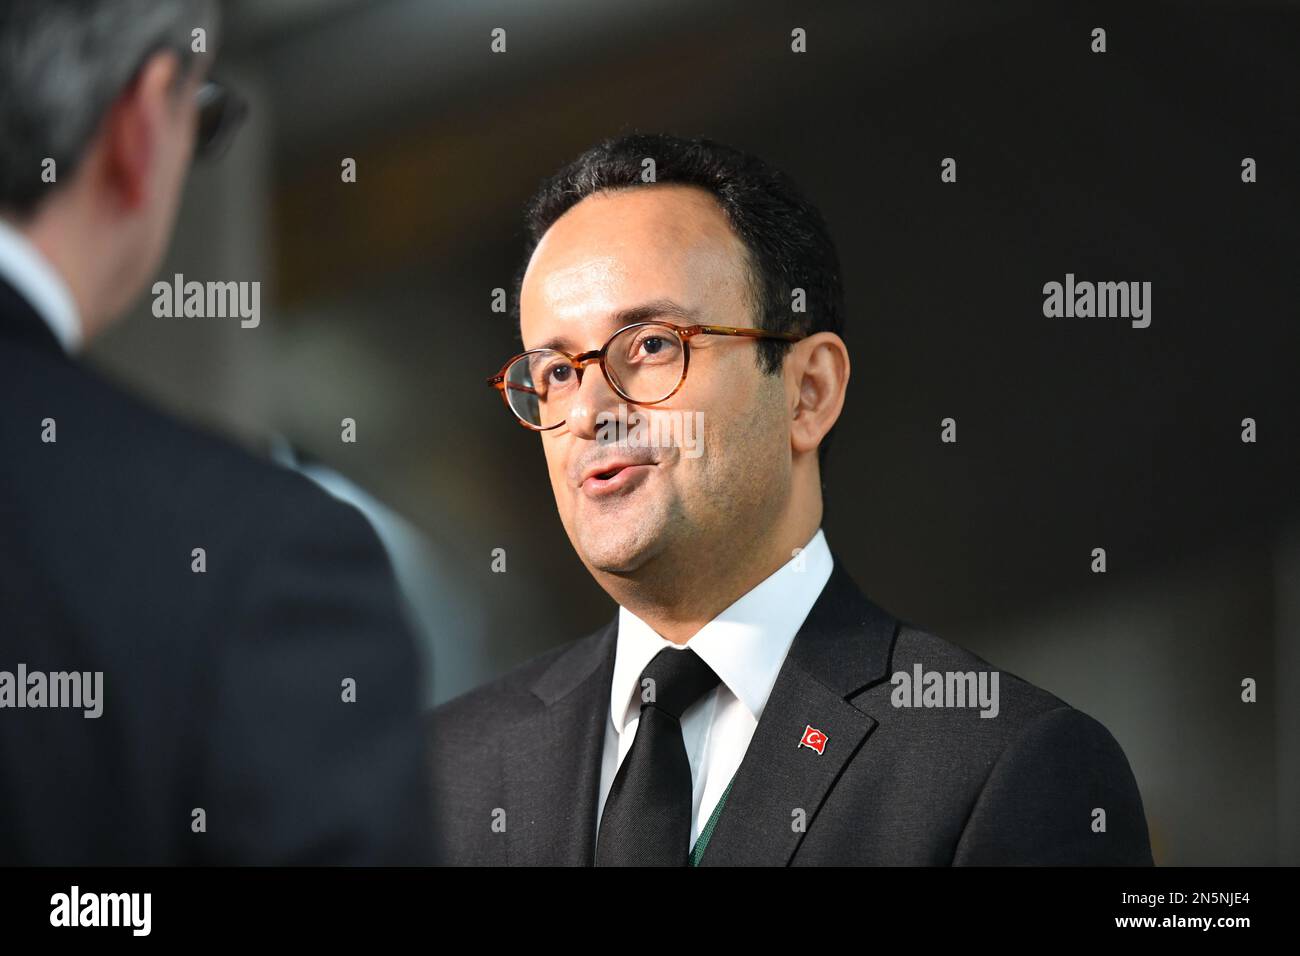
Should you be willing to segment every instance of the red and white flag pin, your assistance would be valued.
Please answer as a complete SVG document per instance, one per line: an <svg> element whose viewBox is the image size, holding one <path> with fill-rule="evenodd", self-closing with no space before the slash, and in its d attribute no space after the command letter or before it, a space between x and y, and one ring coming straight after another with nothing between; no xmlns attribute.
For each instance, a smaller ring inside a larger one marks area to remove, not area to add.
<svg viewBox="0 0 1300 956"><path fill-rule="evenodd" d="M827 735L810 725L806 725L799 747L807 747L816 751L819 755L823 754L828 740Z"/></svg>

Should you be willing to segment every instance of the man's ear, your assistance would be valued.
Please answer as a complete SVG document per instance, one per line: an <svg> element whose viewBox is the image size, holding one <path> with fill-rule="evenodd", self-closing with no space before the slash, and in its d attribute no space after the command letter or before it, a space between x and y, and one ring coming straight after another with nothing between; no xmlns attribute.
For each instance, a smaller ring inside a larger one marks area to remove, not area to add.
<svg viewBox="0 0 1300 956"><path fill-rule="evenodd" d="M158 150L167 129L167 122L172 109L180 66L179 58L172 52L159 52L147 61L132 84L118 96L105 118L103 129L105 156L104 173L123 207L129 210L137 209L148 200L151 176L158 163Z"/></svg>
<svg viewBox="0 0 1300 956"><path fill-rule="evenodd" d="M796 343L786 357L785 366L787 393L791 415L791 446L794 453L815 452L822 440L836 422L843 408L850 371L850 362L846 345L837 334L821 331Z"/></svg>

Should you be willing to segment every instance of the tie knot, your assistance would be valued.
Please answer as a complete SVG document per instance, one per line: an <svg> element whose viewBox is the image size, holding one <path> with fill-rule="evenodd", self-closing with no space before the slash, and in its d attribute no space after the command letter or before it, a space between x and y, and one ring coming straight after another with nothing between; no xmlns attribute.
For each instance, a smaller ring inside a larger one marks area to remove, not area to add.
<svg viewBox="0 0 1300 956"><path fill-rule="evenodd" d="M651 704L679 719L687 708L719 683L721 678L691 649L664 648L653 658L642 673L639 685L643 707Z"/></svg>

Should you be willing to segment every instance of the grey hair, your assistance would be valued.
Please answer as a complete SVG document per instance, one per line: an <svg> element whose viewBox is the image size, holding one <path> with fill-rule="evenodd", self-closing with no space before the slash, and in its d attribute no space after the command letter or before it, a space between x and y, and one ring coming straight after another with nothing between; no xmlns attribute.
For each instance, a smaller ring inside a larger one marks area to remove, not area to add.
<svg viewBox="0 0 1300 956"><path fill-rule="evenodd" d="M215 49L218 11L217 0L4 0L0 5L0 210L23 217L29 215L54 186L42 181L43 162L53 158L59 183L72 177L107 111L151 54L169 49L181 59L183 76L189 74L196 56L192 51L192 31L200 26L207 32L207 51Z"/></svg>

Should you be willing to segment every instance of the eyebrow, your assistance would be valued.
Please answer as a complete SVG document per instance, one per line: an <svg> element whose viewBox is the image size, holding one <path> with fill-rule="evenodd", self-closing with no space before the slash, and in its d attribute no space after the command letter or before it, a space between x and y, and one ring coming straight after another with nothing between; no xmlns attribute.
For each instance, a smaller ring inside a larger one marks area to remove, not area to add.
<svg viewBox="0 0 1300 956"><path fill-rule="evenodd" d="M606 322L611 332L629 325L656 318L671 317L693 322L698 317L698 310L688 308L670 299L655 300L614 312L608 316ZM534 347L570 352L573 348L570 339L565 336L556 336Z"/></svg>

